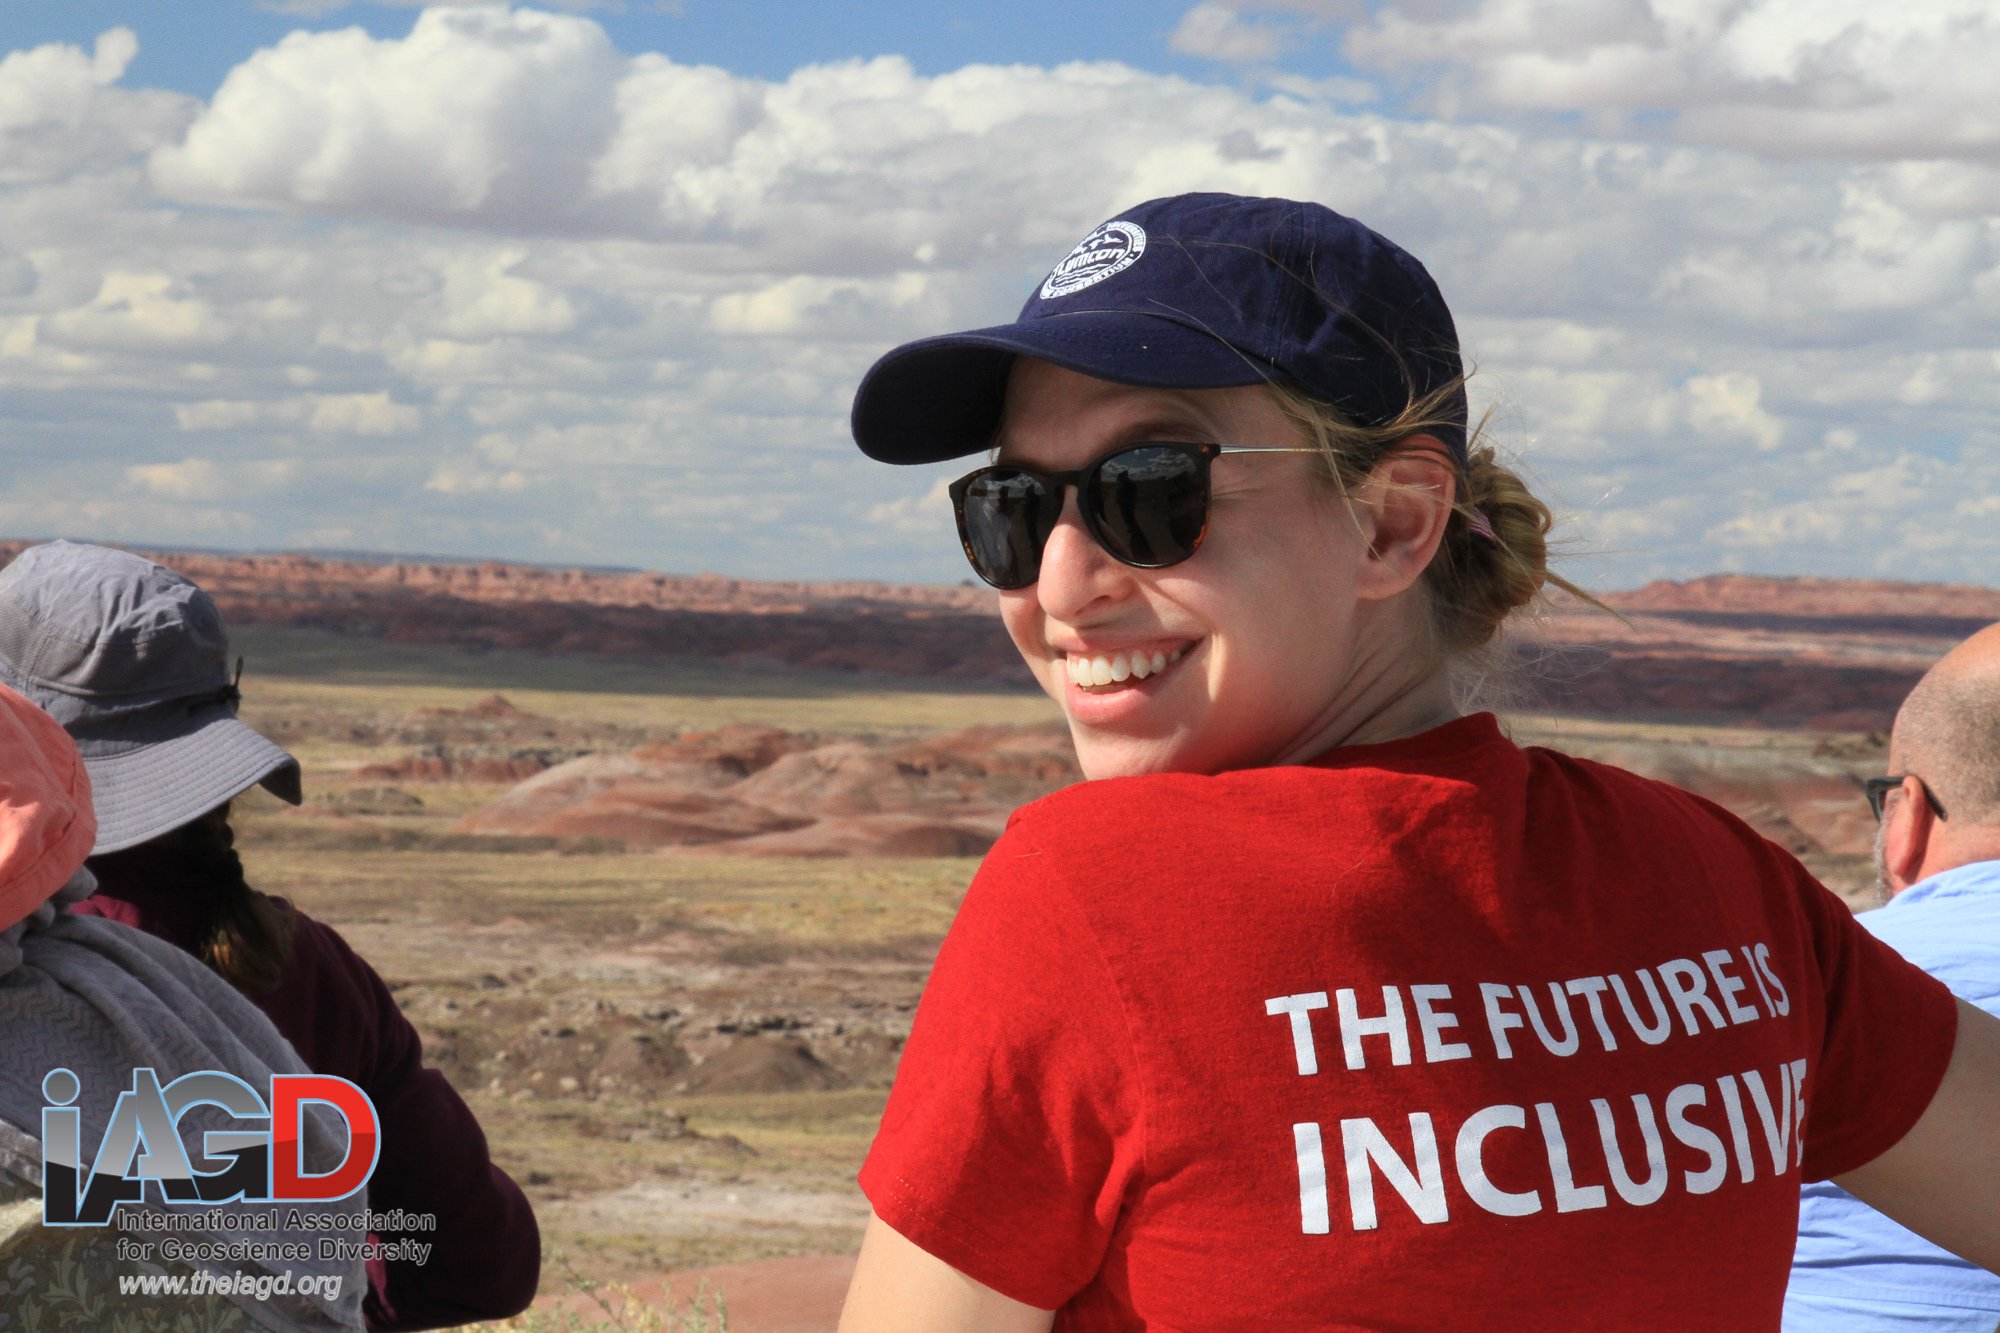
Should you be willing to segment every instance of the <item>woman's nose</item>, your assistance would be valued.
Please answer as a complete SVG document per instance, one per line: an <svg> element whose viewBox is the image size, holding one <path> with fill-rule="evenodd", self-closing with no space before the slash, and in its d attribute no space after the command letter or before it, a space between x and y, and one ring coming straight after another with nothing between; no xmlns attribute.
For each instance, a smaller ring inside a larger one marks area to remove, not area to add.
<svg viewBox="0 0 2000 1333"><path fill-rule="evenodd" d="M1095 603L1118 598L1130 585L1132 570L1105 552L1082 520L1075 491L1066 494L1064 507L1044 547L1037 586L1037 597L1045 614L1072 624L1083 618Z"/></svg>

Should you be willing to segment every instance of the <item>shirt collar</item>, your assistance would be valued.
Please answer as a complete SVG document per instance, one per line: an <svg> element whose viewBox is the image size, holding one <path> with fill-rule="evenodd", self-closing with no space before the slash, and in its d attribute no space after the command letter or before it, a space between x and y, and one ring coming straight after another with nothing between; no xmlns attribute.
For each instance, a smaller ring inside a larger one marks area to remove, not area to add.
<svg viewBox="0 0 2000 1333"><path fill-rule="evenodd" d="M1892 898L1886 906L1894 907L1907 901L1914 903L1929 899L1991 893L2000 894L2000 859L1973 862L1939 872L1918 882Z"/></svg>

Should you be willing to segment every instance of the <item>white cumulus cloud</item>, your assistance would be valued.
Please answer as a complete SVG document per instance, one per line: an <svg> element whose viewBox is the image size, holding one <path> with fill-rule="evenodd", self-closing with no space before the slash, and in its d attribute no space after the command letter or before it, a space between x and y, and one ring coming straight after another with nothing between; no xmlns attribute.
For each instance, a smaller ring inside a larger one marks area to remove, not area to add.
<svg viewBox="0 0 2000 1333"><path fill-rule="evenodd" d="M159 91L132 92L116 86L139 49L132 30L121 27L103 32L90 52L62 42L10 52L0 58L0 186L58 180L84 168L119 163L170 140L184 128L196 108L191 99Z"/></svg>
<svg viewBox="0 0 2000 1333"><path fill-rule="evenodd" d="M75 347L109 349L190 350L212 346L228 337L228 327L218 319L210 303L189 291L173 274L162 272L130 272L115 270L106 273L94 299L76 308L56 312L41 323L42 337Z"/></svg>
<svg viewBox="0 0 2000 1333"><path fill-rule="evenodd" d="M284 486L300 473L299 463L288 459L262 459L230 462L226 467L206 457L190 457L171 463L136 465L126 468L127 479L141 490L172 499L211 502L243 498Z"/></svg>
<svg viewBox="0 0 2000 1333"><path fill-rule="evenodd" d="M389 436L409 433L420 426L423 414L417 406L393 402L386 391L370 393L312 394L294 398L254 400L209 399L176 404L173 411L180 430L189 432L241 430L261 426L290 426L321 434L373 436Z"/></svg>
<svg viewBox="0 0 2000 1333"><path fill-rule="evenodd" d="M1685 385L1688 424L1700 437L1747 440L1762 450L1776 449L1783 440L1783 425L1761 406L1762 386L1755 376L1737 372L1693 377Z"/></svg>
<svg viewBox="0 0 2000 1333"><path fill-rule="evenodd" d="M162 148L151 160L153 179L163 191L191 199L291 203L340 211L382 211L417 217L501 216L529 226L558 224L582 193L589 167L612 122L612 90L624 62L597 24L569 16L484 6L425 9L408 38L377 40L358 28L293 34L234 69L182 143Z"/></svg>
<svg viewBox="0 0 2000 1333"><path fill-rule="evenodd" d="M2000 370L1991 336L2000 295L1999 168L1977 152L1917 159L1889 140L1855 144L1797 120L1886 97L1884 125L1934 114L1933 138L1976 147L1989 108L1964 93L1943 33L1979 52L1989 20L1948 2L1889 12L1762 0L1472 0L1450 5L1208 1L1212 55L1237 28L1299 44L1240 48L1259 72L1214 84L1110 62L968 67L927 75L897 56L807 66L772 80L620 49L585 15L492 5L427 8L403 37L300 31L240 62L206 103L131 86L128 36L0 56L0 433L10 470L0 526L207 545L352 546L762 574L964 578L939 483L961 467L896 472L862 461L845 435L852 388L872 359L898 340L1005 320L1055 259L1113 210L1152 195L1204 188L1314 198L1367 221L1424 258L1450 298L1495 430L1600 557L1581 573L1612 585L1727 566L1990 579L1994 525L1966 497L2000 491ZM1354 53L1348 74L1310 80L1284 64L1304 43L1335 40ZM1698 120L1707 112L1788 126L1778 146ZM1826 514L1871 540L1827 539Z"/></svg>
<svg viewBox="0 0 2000 1333"><path fill-rule="evenodd" d="M1890 6L1861 0L1470 0L1449 4L1396 0L1361 11L1344 0L1203 0L1185 18L1227 31L1247 12L1279 10L1320 20L1339 35L1342 52L1358 66L1420 81L1435 108L1449 115L1538 112L1584 113L1604 128L1639 113L1663 113L1684 141L1750 149L1774 156L1989 163L2000 144L2000 104L1991 93L2000 49L2000 12L1986 0L1925 0Z"/></svg>
<svg viewBox="0 0 2000 1333"><path fill-rule="evenodd" d="M1285 35L1273 28L1247 19L1233 6L1213 0L1203 0L1184 15L1170 36L1170 48L1181 53L1230 62L1266 61L1277 55L1285 46Z"/></svg>

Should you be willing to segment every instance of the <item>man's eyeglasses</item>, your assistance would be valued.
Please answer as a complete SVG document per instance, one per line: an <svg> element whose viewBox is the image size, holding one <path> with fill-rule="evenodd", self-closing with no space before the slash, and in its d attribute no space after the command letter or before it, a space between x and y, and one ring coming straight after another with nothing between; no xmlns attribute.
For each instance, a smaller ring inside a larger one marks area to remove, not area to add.
<svg viewBox="0 0 2000 1333"><path fill-rule="evenodd" d="M1886 799L1889 793L1899 788L1907 780L1915 781L1932 811L1941 820L1947 818L1945 811L1935 796L1922 779L1908 774L1867 778L1863 783L1865 795L1876 820L1880 822L1883 818Z"/></svg>
<svg viewBox="0 0 2000 1333"><path fill-rule="evenodd" d="M1168 567L1189 559L1201 545L1208 521L1210 463L1224 453L1317 453L1316 449L1300 447L1227 446L1209 443L1145 442L1121 448L1078 470L1046 471L1007 463L980 468L949 486L965 554L981 579L1002 590L1023 588L1038 581L1043 548L1059 520L1066 488L1076 488L1083 525L1106 552L1126 565L1148 569Z"/></svg>

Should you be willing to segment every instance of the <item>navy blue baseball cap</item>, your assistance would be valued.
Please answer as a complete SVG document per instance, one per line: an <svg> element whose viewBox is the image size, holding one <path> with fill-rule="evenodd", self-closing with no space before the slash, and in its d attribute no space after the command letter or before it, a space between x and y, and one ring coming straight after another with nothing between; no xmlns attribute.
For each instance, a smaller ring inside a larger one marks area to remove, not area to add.
<svg viewBox="0 0 2000 1333"><path fill-rule="evenodd" d="M1205 390L1275 382L1337 407L1361 425L1385 426L1426 395L1447 389L1436 434L1464 464L1466 405L1455 325L1440 292L1423 265L1396 244L1358 222L1315 203L1208 193L1152 199L1095 228L1048 275L1011 324L922 339L896 348L874 363L857 390L850 423L860 449L877 460L902 464L934 462L984 451L994 444L1013 358L1024 354L1106 381L1145 387Z"/></svg>

